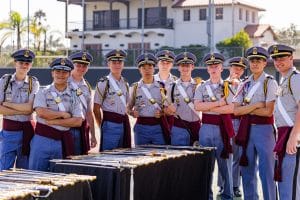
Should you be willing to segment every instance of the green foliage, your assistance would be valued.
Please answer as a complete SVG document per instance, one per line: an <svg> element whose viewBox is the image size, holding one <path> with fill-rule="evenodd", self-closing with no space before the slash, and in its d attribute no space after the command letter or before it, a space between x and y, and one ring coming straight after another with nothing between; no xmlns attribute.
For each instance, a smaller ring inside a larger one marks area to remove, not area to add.
<svg viewBox="0 0 300 200"><path fill-rule="evenodd" d="M252 43L248 34L243 30L235 34L232 38L228 38L216 44L217 49L226 57L243 56L244 54L245 49L246 49L252 46Z"/></svg>
<svg viewBox="0 0 300 200"><path fill-rule="evenodd" d="M299 44L300 43L299 34L297 31L296 26L295 24L290 24L290 27L281 29L277 31L277 39L278 43L285 44L291 46L295 46Z"/></svg>

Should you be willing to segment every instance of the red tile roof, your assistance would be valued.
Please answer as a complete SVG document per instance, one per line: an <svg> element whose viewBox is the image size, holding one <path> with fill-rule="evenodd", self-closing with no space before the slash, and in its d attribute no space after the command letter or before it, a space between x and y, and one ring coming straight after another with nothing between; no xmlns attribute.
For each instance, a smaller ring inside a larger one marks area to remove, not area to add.
<svg viewBox="0 0 300 200"><path fill-rule="evenodd" d="M269 32L270 30L275 38L275 34L273 30L270 25L264 24L254 24L252 25L247 25L244 29L247 34L251 37L249 38L254 38L263 37L264 33L269 30Z"/></svg>

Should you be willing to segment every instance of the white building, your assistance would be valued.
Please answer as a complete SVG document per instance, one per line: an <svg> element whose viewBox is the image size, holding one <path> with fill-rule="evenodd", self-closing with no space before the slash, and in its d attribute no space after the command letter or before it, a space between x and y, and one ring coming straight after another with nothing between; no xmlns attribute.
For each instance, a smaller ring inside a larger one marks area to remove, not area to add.
<svg viewBox="0 0 300 200"><path fill-rule="evenodd" d="M195 45L199 44L208 46L209 37L207 32L209 11L209 0L144 0L144 11L145 15L144 26L144 36L142 40L142 0L85 0L84 17L84 37L84 48L89 49L111 49L115 48L126 49L137 49L142 47L141 43L143 39L145 49L157 49L163 46L179 48L184 45ZM215 44L224 39L232 36L249 25L255 25L259 24L258 13L264 9L240 0L210 0L214 3L213 10L213 16L212 27L213 33L211 41ZM75 27L68 24L73 29L68 31L68 36L71 40L71 49L82 49L82 26ZM81 4L82 0L68 0L72 4Z"/></svg>

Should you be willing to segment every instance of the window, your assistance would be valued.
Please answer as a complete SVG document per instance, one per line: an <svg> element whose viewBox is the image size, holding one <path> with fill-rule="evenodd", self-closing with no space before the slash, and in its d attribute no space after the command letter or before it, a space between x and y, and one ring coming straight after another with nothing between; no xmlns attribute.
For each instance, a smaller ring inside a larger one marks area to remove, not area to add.
<svg viewBox="0 0 300 200"><path fill-rule="evenodd" d="M223 19L223 8L216 8L215 20L216 19L218 20Z"/></svg>
<svg viewBox="0 0 300 200"><path fill-rule="evenodd" d="M183 10L183 21L190 21L190 10Z"/></svg>
<svg viewBox="0 0 300 200"><path fill-rule="evenodd" d="M250 21L249 20L249 12L250 11L246 10L246 22Z"/></svg>
<svg viewBox="0 0 300 200"><path fill-rule="evenodd" d="M252 12L252 23L255 23L255 12Z"/></svg>
<svg viewBox="0 0 300 200"><path fill-rule="evenodd" d="M167 8L165 7L155 7L151 8L145 8L144 25L146 27L157 27L162 25L166 25L167 21ZM141 27L142 23L142 9L138 9L138 27Z"/></svg>
<svg viewBox="0 0 300 200"><path fill-rule="evenodd" d="M239 20L243 20L243 12L242 8L239 8Z"/></svg>
<svg viewBox="0 0 300 200"><path fill-rule="evenodd" d="M119 10L112 10L111 12L108 10L104 10L106 11L95 11L93 14L93 25L94 29L113 28L119 28Z"/></svg>
<svg viewBox="0 0 300 200"><path fill-rule="evenodd" d="M207 18L207 16L206 11L207 13L206 9L200 9L199 14L199 20L206 20Z"/></svg>

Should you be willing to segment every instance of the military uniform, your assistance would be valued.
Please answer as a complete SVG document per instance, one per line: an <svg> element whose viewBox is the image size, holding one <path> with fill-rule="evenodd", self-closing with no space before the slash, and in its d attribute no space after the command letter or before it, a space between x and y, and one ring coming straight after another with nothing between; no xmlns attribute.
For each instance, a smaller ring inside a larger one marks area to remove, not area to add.
<svg viewBox="0 0 300 200"><path fill-rule="evenodd" d="M203 146L216 147L215 156L217 160L219 171L224 182L224 190L220 197L223 199L233 199L232 180L232 151L230 142L230 138L234 134L230 115L222 115L218 113L212 112L202 112L202 125L199 132L199 144ZM206 81L197 88L195 92L194 100L197 100L201 102L212 102L217 101L224 97L224 82L221 78L219 84L214 84L209 80ZM216 53L209 53L204 56L203 61L208 65L223 63L224 59L223 55ZM210 195L210 199L213 199L213 195L211 190ZM225 130L231 130L229 132Z"/></svg>
<svg viewBox="0 0 300 200"><path fill-rule="evenodd" d="M126 113L126 105L128 101L129 95L129 86L127 82L122 76L120 80L116 80L111 73L109 75L101 78L97 84L94 99L94 104L100 105L103 112L103 118L101 128L101 137L100 150L108 150L116 148L125 147L131 147L131 142L129 120L128 116ZM125 52L121 50L112 50L105 56L108 61L123 61L126 56ZM118 89L114 87L113 83L114 81Z"/></svg>
<svg viewBox="0 0 300 200"><path fill-rule="evenodd" d="M88 112L92 112L91 89L91 87L87 80L83 79L79 82L75 81L71 75L68 80L69 86L76 94L78 97L81 104L83 115L86 118L87 111ZM71 128L71 132L73 136L74 140L74 155L87 154L90 149L89 136L90 128L88 123L86 119L85 120L80 128ZM93 60L93 57L88 52L84 51L80 51L69 56L69 59L71 59L73 63L81 63L89 65Z"/></svg>
<svg viewBox="0 0 300 200"><path fill-rule="evenodd" d="M74 145L72 136L70 132L70 128L68 127L56 125L48 125L45 120L37 115L37 123L34 136L31 142L31 149L29 161L29 169L36 170L45 171L49 171L49 160L54 159L61 159L74 154ZM58 91L53 83L42 89L38 92L34 101L33 107L34 109L41 108L46 108L50 110L57 111L61 111L68 112L72 117L81 118L83 117L80 103L74 91L73 92L69 86L63 91ZM58 58L53 61L50 65L52 70L59 70L70 71L73 69L73 65L71 61L67 59L62 58Z"/></svg>
<svg viewBox="0 0 300 200"><path fill-rule="evenodd" d="M236 145L233 140L232 145L233 155L232 170L233 186L234 194L237 198L241 196L239 188L241 183L240 168L239 161L241 150L241 148L237 145ZM233 98L235 95L237 91L238 87L241 82L241 79L236 80L232 80L230 76L225 80L229 82L229 95L227 98L227 102L232 102ZM242 67L240 68L246 69L248 65L248 62L246 58L242 57L233 57L228 60L230 67L235 66ZM240 122L240 117L238 116L234 116L232 113L232 121L235 135L237 134ZM222 188L223 188L223 181L219 173L218 180L218 186ZM239 81L235 84L233 84L232 81Z"/></svg>
<svg viewBox="0 0 300 200"><path fill-rule="evenodd" d="M274 179L279 182L278 183L279 199L300 199L300 189L299 185L300 181L299 158L299 147L298 149L298 153L290 155L286 153L286 146L290 133L294 126L296 118L296 114L299 110L298 106L300 101L300 91L298 88L300 84L300 73L295 69L297 68L291 66L291 67L286 75L281 77L279 87L276 93L277 97L275 109L275 121L278 128L278 135L276 145L274 150L277 156L277 160ZM269 47L268 51L273 59L279 58L283 56L291 56L295 50L289 46L278 44L280 45L273 45Z"/></svg>
<svg viewBox="0 0 300 200"><path fill-rule="evenodd" d="M269 117L265 117L247 114L242 116L238 133L235 139L236 144L242 146L243 150L240 160L243 183L244 198L253 200L258 199L257 186L257 169L259 169L264 198L265 200L269 199L270 200L276 199L276 187L273 179L274 167L275 162L272 150L275 144L275 137L273 127L273 116ZM253 79L253 75L249 76L239 87L236 95L232 101L241 105L250 105L259 102L267 102L275 101L276 97L277 83L272 77L264 72L263 71L259 78L255 81ZM253 47L248 49L246 53L248 60L255 59L262 59L266 60L269 56L268 52L263 47ZM258 158L258 166L257 168L257 160Z"/></svg>
<svg viewBox="0 0 300 200"><path fill-rule="evenodd" d="M18 115L3 115L3 123L2 127L3 129L0 133L0 170L5 170L13 167L16 160L16 167L23 168L28 168L29 144L31 139L33 135L33 128L34 126L32 114L24 115L20 114ZM39 83L36 77L27 75L23 81L18 81L16 78L16 73L12 74L7 74L0 78L0 102L3 107L6 107L4 103L15 103L20 104L24 103L33 102L34 97L39 88ZM23 49L15 52L12 55L15 61L31 63L35 56L33 52L29 50Z"/></svg>
<svg viewBox="0 0 300 200"><path fill-rule="evenodd" d="M187 146L191 145L196 141L198 141L198 135L200 127L200 112L195 111L193 102L195 90L198 84L195 80L191 78L189 82L183 82L180 78L171 86L167 92L170 104L172 102L176 109L176 113L173 126L171 130L171 145L180 145ZM194 64L196 62L196 58L194 54L188 52L184 52L176 56L175 61L177 65L184 64Z"/></svg>
<svg viewBox="0 0 300 200"><path fill-rule="evenodd" d="M175 58L175 54L171 51L166 50L162 50L158 52L157 52L155 56L157 60L157 62L161 60L162 61L166 61L171 62L173 63ZM168 78L165 80L161 80L161 79L158 72L157 74L154 75L154 80L163 83L165 88L168 89L170 88L170 85L178 79L175 75L173 75L170 73Z"/></svg>
<svg viewBox="0 0 300 200"><path fill-rule="evenodd" d="M155 144L160 145L164 144L169 143L170 138L170 131L168 128L168 124L164 115L159 118L155 118L155 112L158 110L162 110L163 105L162 99L162 95L161 91L164 89L160 82L154 81L150 84L145 84L142 79L138 82L134 83L130 90L130 98L128 106L128 110L132 111L133 109L138 112L138 115L136 123L134 127L135 138L135 142L137 145L150 144ZM149 64L155 66L156 62L155 55L146 53L139 56L136 61L136 66L140 67L145 64Z"/></svg>

